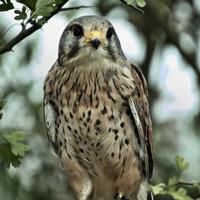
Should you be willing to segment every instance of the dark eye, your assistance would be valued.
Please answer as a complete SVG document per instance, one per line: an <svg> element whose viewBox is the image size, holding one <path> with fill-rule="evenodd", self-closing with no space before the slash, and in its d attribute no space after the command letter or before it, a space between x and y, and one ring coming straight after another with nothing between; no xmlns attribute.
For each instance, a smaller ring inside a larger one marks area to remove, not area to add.
<svg viewBox="0 0 200 200"><path fill-rule="evenodd" d="M111 39L111 38L114 33L114 28L110 27L107 31L106 37L108 38L106 39Z"/></svg>
<svg viewBox="0 0 200 200"><path fill-rule="evenodd" d="M72 26L71 29L74 35L74 36L79 37L83 35L83 29L81 25L76 24Z"/></svg>

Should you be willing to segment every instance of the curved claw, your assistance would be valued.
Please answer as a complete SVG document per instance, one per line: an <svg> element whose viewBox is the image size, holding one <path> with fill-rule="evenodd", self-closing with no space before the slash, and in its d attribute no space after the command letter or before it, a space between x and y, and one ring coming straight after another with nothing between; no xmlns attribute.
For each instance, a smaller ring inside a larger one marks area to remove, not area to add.
<svg viewBox="0 0 200 200"><path fill-rule="evenodd" d="M128 198L123 195L124 196L122 196L117 193L116 195L115 193L114 200L130 200ZM120 198L120 196L121 196L121 197Z"/></svg>

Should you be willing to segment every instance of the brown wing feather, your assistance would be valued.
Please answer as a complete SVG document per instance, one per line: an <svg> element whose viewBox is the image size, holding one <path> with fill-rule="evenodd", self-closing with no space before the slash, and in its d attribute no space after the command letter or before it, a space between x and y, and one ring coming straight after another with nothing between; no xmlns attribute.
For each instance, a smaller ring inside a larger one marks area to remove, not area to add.
<svg viewBox="0 0 200 200"><path fill-rule="evenodd" d="M146 173L145 173L147 178L151 178L153 170L153 155L152 130L152 126L149 109L148 98L148 89L146 81L140 69L133 65L130 66L132 66L131 71L133 79L134 79L136 88L133 92L132 96L130 99L129 104L131 108L134 119L139 121L137 127L139 136L142 144L141 146L144 154L145 168ZM133 113L135 109L137 113Z"/></svg>

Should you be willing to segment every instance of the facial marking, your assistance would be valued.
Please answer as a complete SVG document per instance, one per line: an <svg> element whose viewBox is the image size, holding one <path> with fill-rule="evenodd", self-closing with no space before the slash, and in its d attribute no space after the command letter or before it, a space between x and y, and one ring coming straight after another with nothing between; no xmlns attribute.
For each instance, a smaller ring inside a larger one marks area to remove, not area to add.
<svg viewBox="0 0 200 200"><path fill-rule="evenodd" d="M105 43L105 37L102 31L90 31L85 34L85 38L84 43L86 44L91 43L91 41L96 39L99 40L102 45L106 44Z"/></svg>
<svg viewBox="0 0 200 200"><path fill-rule="evenodd" d="M90 58L92 63L93 62L97 63L103 59L106 63L109 58L114 62L118 62L118 57L124 58L118 38L112 25L106 20L100 17L88 17L83 17L76 19L69 24L63 34L60 45L60 52L62 52L62 55L66 57L72 63L80 63L89 59Z"/></svg>
<svg viewBox="0 0 200 200"><path fill-rule="evenodd" d="M67 55L67 56L69 59L75 57L78 52L80 48L80 45L78 40L73 47L72 45L72 47L68 54Z"/></svg>

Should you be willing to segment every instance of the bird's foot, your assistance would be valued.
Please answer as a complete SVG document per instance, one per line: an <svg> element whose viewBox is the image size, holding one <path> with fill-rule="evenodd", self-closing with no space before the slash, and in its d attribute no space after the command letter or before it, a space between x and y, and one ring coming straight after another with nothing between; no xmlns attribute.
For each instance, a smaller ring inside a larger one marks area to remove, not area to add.
<svg viewBox="0 0 200 200"><path fill-rule="evenodd" d="M114 200L129 200L126 196L116 193L114 197Z"/></svg>

